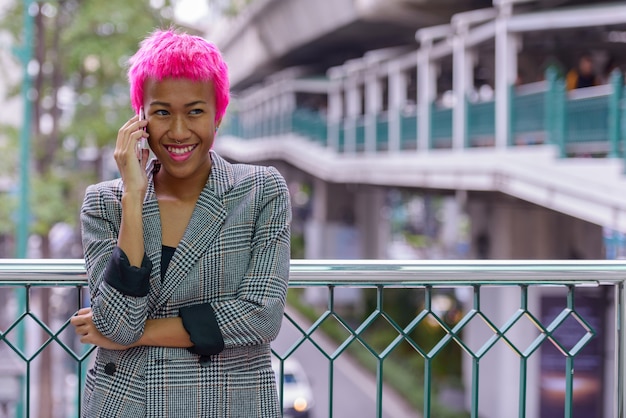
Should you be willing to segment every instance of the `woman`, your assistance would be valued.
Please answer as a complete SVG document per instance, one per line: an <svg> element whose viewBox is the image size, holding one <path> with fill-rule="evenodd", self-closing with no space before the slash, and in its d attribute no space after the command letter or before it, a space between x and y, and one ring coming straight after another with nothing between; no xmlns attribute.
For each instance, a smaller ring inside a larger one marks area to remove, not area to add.
<svg viewBox="0 0 626 418"><path fill-rule="evenodd" d="M119 130L114 155L121 178L88 187L81 212L84 253L91 295L91 308L81 309L71 320L83 343L98 345L95 363L86 379L82 411L83 417L277 417L281 415L274 375L271 368L270 342L277 336L283 316L289 269L290 205L286 182L274 168L229 163L212 151L213 141L229 101L227 68L217 47L201 38L169 30L159 30L147 37L130 61L129 76L132 106L136 112L145 111L145 121L135 115ZM148 162L149 151L137 146L145 137L156 158Z"/></svg>

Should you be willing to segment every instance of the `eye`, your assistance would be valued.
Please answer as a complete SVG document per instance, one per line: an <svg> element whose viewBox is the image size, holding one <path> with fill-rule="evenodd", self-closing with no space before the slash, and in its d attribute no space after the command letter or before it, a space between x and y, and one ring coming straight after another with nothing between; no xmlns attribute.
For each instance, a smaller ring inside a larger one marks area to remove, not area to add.
<svg viewBox="0 0 626 418"><path fill-rule="evenodd" d="M190 114L193 115L199 115L205 112L204 111L204 110L199 108L198 109L194 109L190 111Z"/></svg>
<svg viewBox="0 0 626 418"><path fill-rule="evenodd" d="M161 116L165 116L169 114L168 110L160 109L154 112L155 115Z"/></svg>

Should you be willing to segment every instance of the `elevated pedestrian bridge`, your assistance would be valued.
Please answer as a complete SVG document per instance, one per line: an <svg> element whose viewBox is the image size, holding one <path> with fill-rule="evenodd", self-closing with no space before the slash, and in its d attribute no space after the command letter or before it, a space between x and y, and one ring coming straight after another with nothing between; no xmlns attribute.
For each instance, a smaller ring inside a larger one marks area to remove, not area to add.
<svg viewBox="0 0 626 418"><path fill-rule="evenodd" d="M601 26L619 34L626 26L626 6L619 2L528 12L514 10L511 2L495 2L498 6L454 14L448 24L421 28L416 32L419 48L396 47L369 51L357 59L350 59L314 77L300 68L285 69L237 93L215 146L225 157L246 162L281 160L327 182L379 185L455 191L500 192L597 225L626 233L626 133L624 126L626 108L623 74L617 70L598 86L566 92L563 70L549 64L540 74L542 81L524 83L518 79L519 69L528 63L523 46L533 53L532 44L538 37ZM493 79L480 85L475 82L477 68L491 54ZM448 65L452 77L446 91L441 74Z"/></svg>
<svg viewBox="0 0 626 418"><path fill-rule="evenodd" d="M436 150L426 153L406 152L400 153L354 154L339 153L299 134L285 134L277 136L248 140L235 137L222 137L215 146L221 154L238 161L251 162L281 160L293 165L320 179L330 182L353 184L365 184L456 191L476 191L501 192L592 223L605 226L621 231L626 231L626 182L621 161L614 159L560 159L556 148L549 145L516 148L502 151L491 148L473 148L460 153L449 150Z"/></svg>

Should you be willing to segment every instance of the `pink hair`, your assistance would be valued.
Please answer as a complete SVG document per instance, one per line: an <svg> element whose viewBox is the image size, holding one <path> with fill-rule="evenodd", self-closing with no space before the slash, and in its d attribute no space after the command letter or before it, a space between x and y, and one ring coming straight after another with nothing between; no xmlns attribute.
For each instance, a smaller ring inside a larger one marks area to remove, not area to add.
<svg viewBox="0 0 626 418"><path fill-rule="evenodd" d="M131 105L137 114L143 105L143 90L146 79L150 78L160 81L166 78L182 78L194 81L212 81L215 92L216 121L223 117L229 102L229 88L228 69L218 48L212 43L200 37L178 32L172 29L166 30L157 30L141 42L139 50L131 57L128 72L130 87Z"/></svg>

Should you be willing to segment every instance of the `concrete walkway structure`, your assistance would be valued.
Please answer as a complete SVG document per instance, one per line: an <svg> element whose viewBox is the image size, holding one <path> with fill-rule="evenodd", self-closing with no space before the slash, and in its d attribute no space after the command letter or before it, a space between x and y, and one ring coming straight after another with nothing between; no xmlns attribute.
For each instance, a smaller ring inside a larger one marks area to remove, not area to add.
<svg viewBox="0 0 626 418"><path fill-rule="evenodd" d="M613 56L626 62L623 45L626 40L626 6L623 1L557 0L414 1L354 0L304 2L293 0L259 0L231 29L217 38L231 67L236 97L215 146L221 154L232 160L276 165L291 183L307 183L312 189L312 203L305 217L306 258L388 258L389 226L384 210L389 187L445 196L469 217L470 258L507 259L604 259L604 233L626 234L626 150L624 80L622 73L600 74L600 68ZM517 390L508 378L515 363L505 347L494 349L489 358L481 359L481 370L488 370L488 378L480 382L480 417L505 417ZM566 92L564 75L581 53L591 51L599 74L606 77L595 86ZM519 293L503 287L483 296L483 308L504 320L519 300ZM484 324L473 324L466 329L471 344L481 345L490 335ZM541 404L539 390L528 394L528 416L536 416ZM529 307L538 308L553 295L544 290L528 298ZM540 364L529 365L529 384L540 389ZM532 335L533 326L529 322L513 331L512 339ZM613 365L605 360L602 367L607 390ZM465 387L472 387L470 361L464 371ZM600 343L609 352L615 341L603 335ZM613 298L604 294L601 305L612 306ZM466 404L471 404L471 394L466 392ZM608 406L603 416L612 416Z"/></svg>
<svg viewBox="0 0 626 418"><path fill-rule="evenodd" d="M232 57L236 99L217 147L226 157L247 162L278 161L306 174L315 188L314 220L334 222L332 205L349 205L374 199L369 206L382 199L378 186L406 187L448 194L463 202L472 222L472 257L508 258L603 258L603 231L626 232L626 178L624 174L623 75L616 72L606 84L570 92L564 91L563 70L551 65L557 46L546 52L540 39L552 44L568 36L586 34L584 45L606 52L600 59L608 59L613 43L626 28L626 6L621 2L604 3L586 2L497 1L490 7L456 13L449 7L449 22L426 27L427 18L414 20L416 47L397 42L382 49L372 50L320 72L319 67L332 62L324 53L330 51L326 38L332 34L345 51L350 44L368 48L370 18L389 25L397 14L369 15L365 12L382 8L382 2L339 1L334 9L322 2L300 7L287 0L257 2L249 13L223 37L226 57ZM381 224L379 210L363 213L351 208L360 236L382 236L369 226ZM337 258L326 238L308 240L308 255L315 258ZM292 24L321 13L347 19L330 27L305 23L301 31ZM350 198L337 199L326 183L361 186ZM355 257L384 258L385 244L363 247L354 253ZM276 50L272 54L248 39L251 33L273 35L283 40L261 37ZM423 18L436 1L410 10ZM488 252L476 250L476 243L487 236ZM347 26L354 27L364 38L345 36ZM287 57L312 53L307 61ZM406 30L407 19L400 19L397 26ZM402 7L394 2L388 9L400 11ZM306 64L320 56L318 67ZM300 66L284 68L285 64L301 62ZM575 57L577 49L562 56ZM259 69L243 75L248 67ZM392 31L382 36L401 36ZM275 68L271 76L261 77Z"/></svg>

